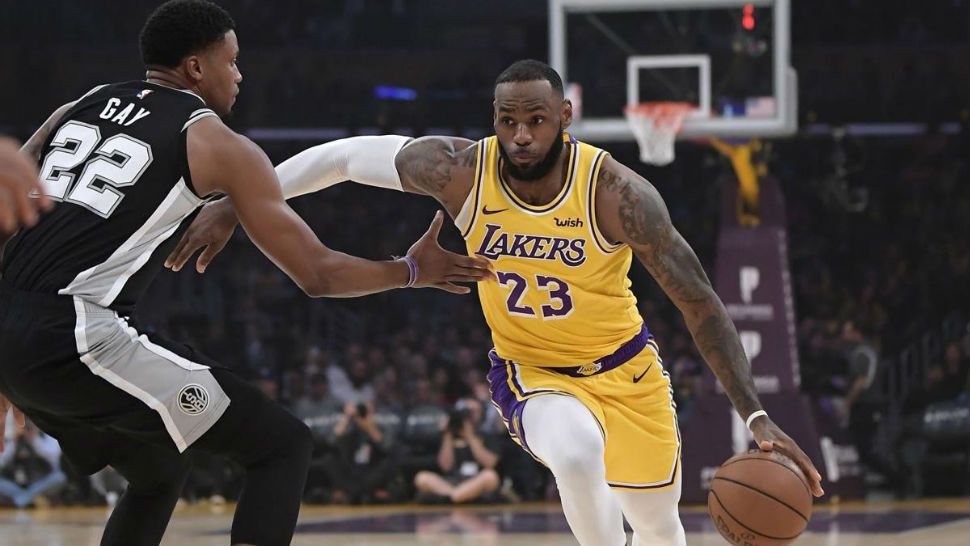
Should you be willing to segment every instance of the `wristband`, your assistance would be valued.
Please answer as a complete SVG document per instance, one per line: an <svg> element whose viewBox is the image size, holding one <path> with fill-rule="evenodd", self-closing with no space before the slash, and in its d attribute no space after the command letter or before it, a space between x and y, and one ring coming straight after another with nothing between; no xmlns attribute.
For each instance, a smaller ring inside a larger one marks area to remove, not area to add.
<svg viewBox="0 0 970 546"><path fill-rule="evenodd" d="M418 276L419 269L416 260L410 256L405 256L401 259L407 264L409 271L409 279L407 283L403 288L410 288L416 283Z"/></svg>
<svg viewBox="0 0 970 546"><path fill-rule="evenodd" d="M749 415L746 421L746 426L750 431L752 422L758 417L763 416L767 417L767 413L763 410L759 410L754 412Z"/></svg>

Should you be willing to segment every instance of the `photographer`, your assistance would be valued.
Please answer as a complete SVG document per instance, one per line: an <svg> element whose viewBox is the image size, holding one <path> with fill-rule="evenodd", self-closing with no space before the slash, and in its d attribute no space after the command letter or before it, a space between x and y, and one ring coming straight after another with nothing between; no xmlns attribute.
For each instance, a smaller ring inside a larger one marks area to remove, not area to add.
<svg viewBox="0 0 970 546"><path fill-rule="evenodd" d="M24 427L16 430L13 438L8 438L0 460L0 496L8 497L17 508L24 508L39 500L41 496L59 489L67 480L65 475L60 469L61 450L55 439L39 431L31 422Z"/></svg>
<svg viewBox="0 0 970 546"><path fill-rule="evenodd" d="M333 485L332 502L357 504L389 500L387 488L394 474L394 462L390 449L391 438L381 428L375 419L373 405L369 403L359 403L349 402L344 405L344 412L334 429L334 454L333 463L329 465L331 481Z"/></svg>
<svg viewBox="0 0 970 546"><path fill-rule="evenodd" d="M498 462L497 450L488 448L485 441L476 429L475 419L468 400L460 400L451 414L442 435L442 440L437 459L441 474L429 471L421 471L415 476L414 484L419 493L419 497L425 500L461 503L477 500L499 489L501 481L495 469Z"/></svg>

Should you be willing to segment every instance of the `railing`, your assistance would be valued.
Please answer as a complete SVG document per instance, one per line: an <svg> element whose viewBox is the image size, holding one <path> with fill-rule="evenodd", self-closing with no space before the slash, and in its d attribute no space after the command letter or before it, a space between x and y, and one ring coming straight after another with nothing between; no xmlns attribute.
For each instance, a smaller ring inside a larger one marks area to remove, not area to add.
<svg viewBox="0 0 970 546"><path fill-rule="evenodd" d="M964 335L970 323L961 312L952 312L937 326L926 331L915 340L908 344L894 356L882 360L875 381L871 387L890 408L899 408L908 395L915 389L921 388L929 366L942 362L944 348L947 343Z"/></svg>

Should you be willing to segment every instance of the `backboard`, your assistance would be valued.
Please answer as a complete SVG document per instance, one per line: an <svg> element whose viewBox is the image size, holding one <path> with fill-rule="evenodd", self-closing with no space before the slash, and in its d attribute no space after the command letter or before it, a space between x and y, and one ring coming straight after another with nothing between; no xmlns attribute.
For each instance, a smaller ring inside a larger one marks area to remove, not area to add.
<svg viewBox="0 0 970 546"><path fill-rule="evenodd" d="M689 102L698 108L686 120L680 138L705 137L775 137L793 134L797 129L797 78L790 64L790 0L549 0L550 63L560 73L572 96L580 98L582 107L570 130L580 138L593 141L626 141L634 139L623 113L625 106L643 102L670 101Z"/></svg>

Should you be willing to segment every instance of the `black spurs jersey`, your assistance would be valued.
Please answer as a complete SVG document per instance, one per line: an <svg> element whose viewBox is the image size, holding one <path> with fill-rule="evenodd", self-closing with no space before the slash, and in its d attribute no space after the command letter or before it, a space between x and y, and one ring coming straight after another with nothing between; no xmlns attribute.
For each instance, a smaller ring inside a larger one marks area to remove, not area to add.
<svg viewBox="0 0 970 546"><path fill-rule="evenodd" d="M54 127L41 155L40 176L47 194L57 201L57 207L30 229L24 230L8 243L2 261L2 280L17 290L76 296L91 303L123 312L130 311L160 269L161 263L177 242L184 222L204 201L193 189L186 155L186 131L191 124L214 114L197 94L142 81L135 81L97 86L81 98Z"/></svg>

